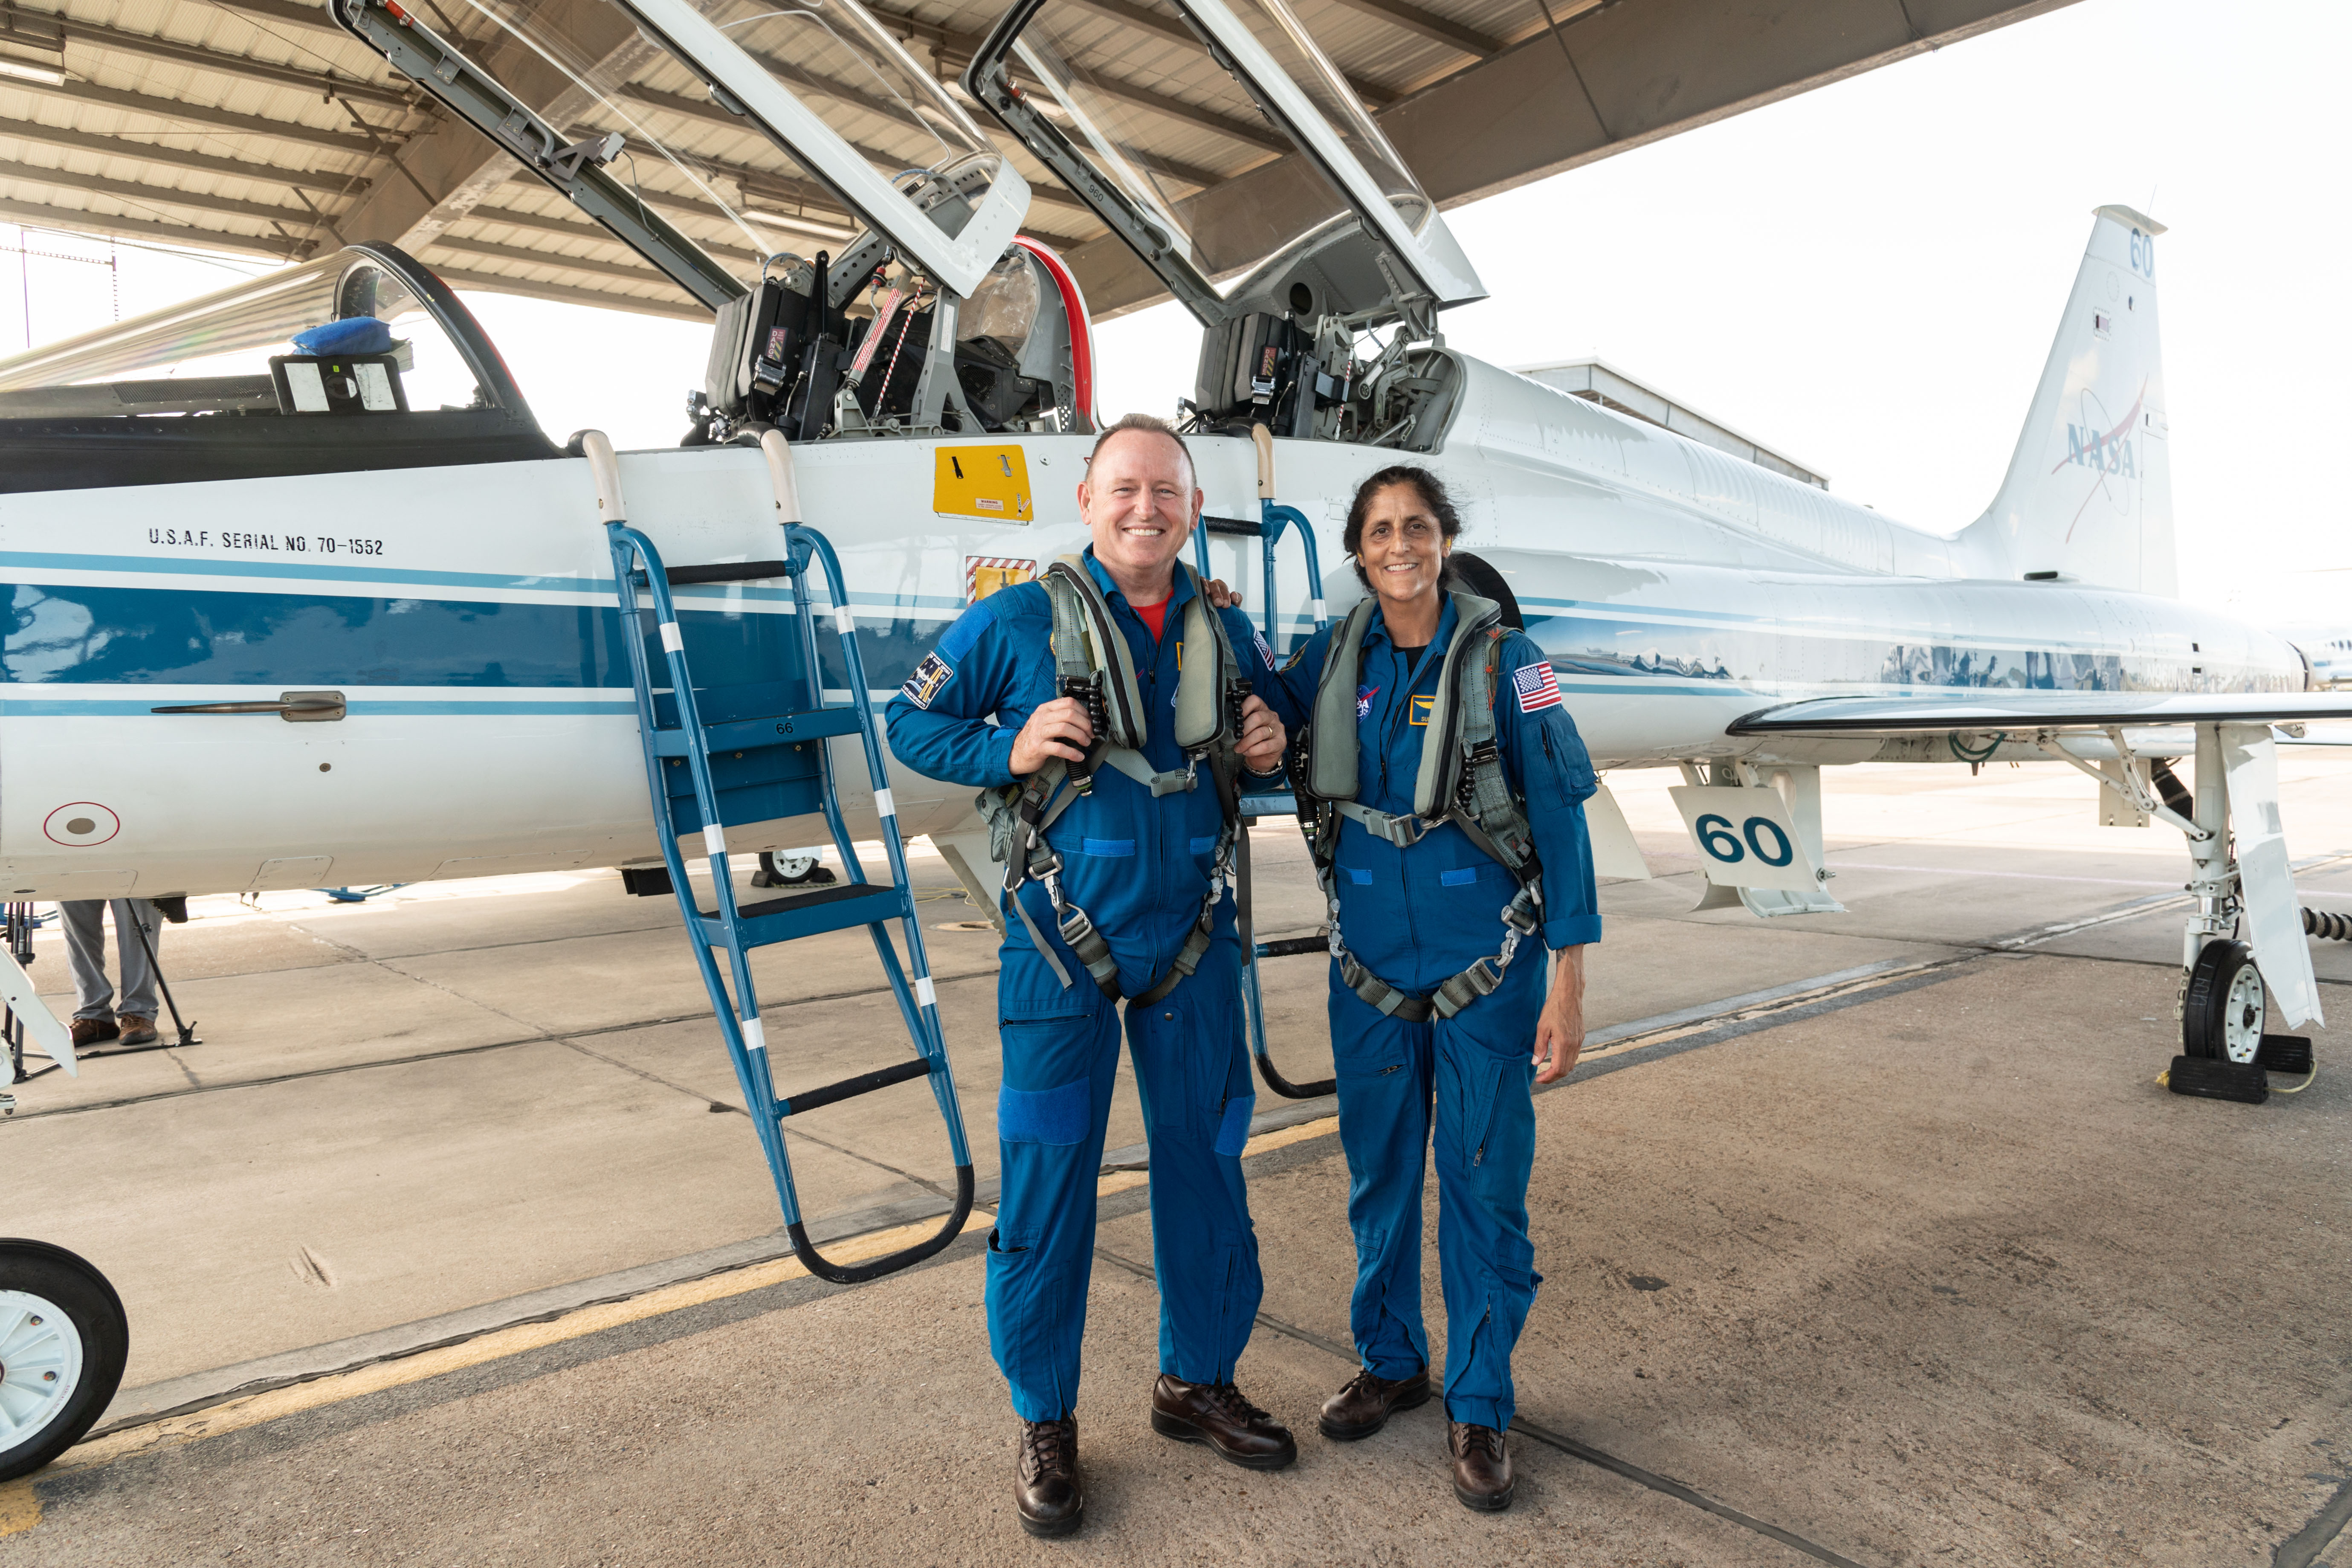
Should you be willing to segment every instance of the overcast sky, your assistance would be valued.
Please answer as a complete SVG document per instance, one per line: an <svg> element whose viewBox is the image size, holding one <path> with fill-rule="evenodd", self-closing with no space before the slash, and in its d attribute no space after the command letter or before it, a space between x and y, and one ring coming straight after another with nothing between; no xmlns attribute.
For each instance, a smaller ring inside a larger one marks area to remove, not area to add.
<svg viewBox="0 0 2352 1568"><path fill-rule="evenodd" d="M2093 206L2122 202L2167 224L2158 268L2183 593L2273 620L2321 614L2323 590L2352 622L2352 520L2336 459L2352 406L2344 374L2352 338L2346 310L2315 290L2352 238L2336 76L2352 46L2352 18L2344 5L2284 0L2222 6L2176 0L2085 0L2061 11L1460 208L1448 216L1492 296L1443 319L1450 344L1505 366L1594 354L1831 477L1832 490L1919 526L1948 532L1983 510L2006 466L2090 229ZM497 295L467 295L553 437L594 423L625 447L674 443L707 352L707 328ZM120 272L86 261L0 258L0 343L53 339L112 318L119 279L123 316L232 280L228 268L124 250ZM1168 412L1189 391L1198 329L1165 305L1099 327L1102 409ZM103 259L107 246L35 232L31 247Z"/></svg>

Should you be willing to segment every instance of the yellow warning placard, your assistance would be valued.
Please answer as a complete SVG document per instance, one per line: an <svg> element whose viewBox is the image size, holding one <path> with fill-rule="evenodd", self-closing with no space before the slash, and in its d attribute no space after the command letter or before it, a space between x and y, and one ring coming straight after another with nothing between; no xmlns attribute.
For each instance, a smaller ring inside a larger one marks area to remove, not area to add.
<svg viewBox="0 0 2352 1568"><path fill-rule="evenodd" d="M1030 525L1034 518L1024 449L1016 445L1000 446L942 446L935 450L934 510L941 516Z"/></svg>

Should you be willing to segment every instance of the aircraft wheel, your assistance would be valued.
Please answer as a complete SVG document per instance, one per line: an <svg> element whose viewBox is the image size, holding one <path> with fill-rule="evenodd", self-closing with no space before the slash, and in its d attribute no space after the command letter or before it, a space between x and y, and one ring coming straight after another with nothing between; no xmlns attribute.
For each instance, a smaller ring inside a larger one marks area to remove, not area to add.
<svg viewBox="0 0 2352 1568"><path fill-rule="evenodd" d="M2215 941L2206 944L2190 973L2183 1003L2183 1053L2189 1057L2225 1060L2242 1065L2254 1063L2260 1051L2267 1013L2267 990L2247 943L2232 941Z"/></svg>
<svg viewBox="0 0 2352 1568"><path fill-rule="evenodd" d="M0 1483L34 1471L58 1457L93 1426L119 1387L128 1353L128 1320L115 1289L93 1266L65 1249L37 1241L0 1237Z"/></svg>

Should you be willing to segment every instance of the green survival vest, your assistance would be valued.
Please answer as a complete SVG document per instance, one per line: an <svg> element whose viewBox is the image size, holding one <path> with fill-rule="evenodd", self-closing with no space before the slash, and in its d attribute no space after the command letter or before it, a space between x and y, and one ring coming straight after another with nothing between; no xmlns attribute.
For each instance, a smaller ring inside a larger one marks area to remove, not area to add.
<svg viewBox="0 0 2352 1568"><path fill-rule="evenodd" d="M1413 813L1399 816L1373 810L1359 804L1357 698L1362 646L1377 600L1358 603L1330 640L1309 723L1299 741L1305 764L1293 776L1300 819L1329 912L1329 946L1345 984L1379 1011L1412 1021L1451 1016L1498 987L1521 940L1540 926L1540 868L1531 830L1501 766L1493 707L1504 629L1496 602L1454 591L1455 632L1438 656L1443 661L1416 779ZM1518 889L1499 917L1507 928L1499 951L1445 981L1428 997L1414 996L1370 973L1347 950L1341 939L1335 862L1342 819L1352 819L1376 837L1405 848L1449 820L1513 876Z"/></svg>
<svg viewBox="0 0 2352 1568"><path fill-rule="evenodd" d="M1141 752L1149 735L1148 718L1129 649L1100 590L1076 557L1064 557L1050 567L1043 579L1051 599L1057 693L1073 679L1090 682L1095 735L1084 773L1106 764L1137 781L1156 798L1197 788L1203 762L1218 795L1223 821L1201 914L1168 972L1136 999L1146 1004L1158 1001L1195 971L1213 938L1215 910L1232 879L1234 849L1240 821L1238 716L1247 689L1223 623L1188 564L1195 594L1184 605L1172 737L1188 760L1183 771L1156 772ZM1035 773L1015 784L981 791L976 804L991 829L992 855L1006 867L1003 887L1036 948L1067 987L1074 983L1017 897L1017 889L1033 878L1044 886L1054 908L1061 935L1107 996L1120 998L1117 961L1090 916L1068 900L1061 882L1062 861L1044 835L1082 792L1066 760L1050 757Z"/></svg>

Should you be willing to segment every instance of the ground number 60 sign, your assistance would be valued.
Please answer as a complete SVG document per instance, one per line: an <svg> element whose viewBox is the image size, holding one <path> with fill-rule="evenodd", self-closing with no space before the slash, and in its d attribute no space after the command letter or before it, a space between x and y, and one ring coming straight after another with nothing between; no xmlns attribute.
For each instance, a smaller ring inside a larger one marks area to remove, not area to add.
<svg viewBox="0 0 2352 1568"><path fill-rule="evenodd" d="M1670 792L1701 855L1710 882L1724 886L1811 890L1818 886L1815 869L1801 844L1779 792L1769 787L1681 786Z"/></svg>

